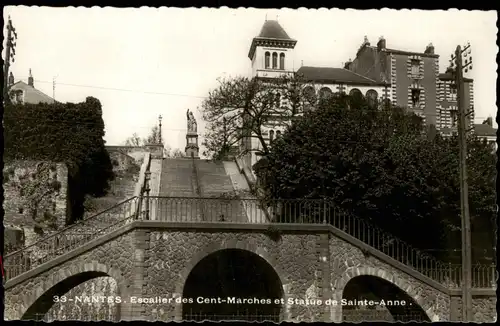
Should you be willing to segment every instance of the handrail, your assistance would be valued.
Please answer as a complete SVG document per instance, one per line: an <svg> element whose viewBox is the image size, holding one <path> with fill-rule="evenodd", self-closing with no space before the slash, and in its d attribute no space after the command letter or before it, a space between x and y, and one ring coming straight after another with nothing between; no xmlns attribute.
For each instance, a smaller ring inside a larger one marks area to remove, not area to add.
<svg viewBox="0 0 500 326"><path fill-rule="evenodd" d="M221 214L230 217L240 212L242 207L267 211L269 208L273 218L271 223L330 225L361 241L384 254L408 266L422 274L450 288L459 288L462 283L462 271L460 266L441 261L429 254L414 247L367 221L339 209L329 201L312 199L278 200L265 201L257 199L206 197L199 198L187 197L171 197L151 196L146 199L147 206L156 200L159 213L157 220L165 220L170 222L206 222L210 223L219 222ZM73 230L110 212L120 206L129 203L133 204L137 197L132 197L106 210L72 225L33 244L15 252L8 254L5 258L5 265L10 265L13 257L20 256L21 261L23 253L42 244L48 244L47 248L50 252L47 257L54 258L69 246L60 246L60 242L50 240L64 234L68 234ZM493 288L496 284L497 274L495 265L486 265L476 264L473 268L473 288ZM199 204L208 205L209 209L202 221L199 220L197 211ZM112 219L111 223L119 223L130 218L131 214L127 211L125 219ZM110 227L109 223L105 228L93 232L97 235ZM258 223L250 220L245 224L253 224ZM138 215L137 219L142 219L143 215ZM86 234L84 240L88 240Z"/></svg>
<svg viewBox="0 0 500 326"><path fill-rule="evenodd" d="M87 221L93 220L102 215L113 210L118 207L132 201L138 197L134 196L112 206L102 211L84 219L80 220L75 223L68 226L35 242L32 244L10 253L5 256L5 259L25 251L30 248L35 247L48 239L67 232L69 230L74 229L79 226L83 226Z"/></svg>

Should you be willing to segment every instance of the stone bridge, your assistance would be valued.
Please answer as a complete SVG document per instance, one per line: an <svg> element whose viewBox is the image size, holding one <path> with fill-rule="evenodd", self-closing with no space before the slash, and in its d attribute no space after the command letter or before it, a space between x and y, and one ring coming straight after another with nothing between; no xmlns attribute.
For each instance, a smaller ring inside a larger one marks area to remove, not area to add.
<svg viewBox="0 0 500 326"><path fill-rule="evenodd" d="M361 293L370 292L386 303L385 309L398 321L410 315L412 320L433 321L458 321L461 317L460 289L452 290L369 246L357 239L329 225L295 224L268 224L192 222L188 223L144 220L136 220L119 227L78 247L8 280L5 284L5 317L10 320L31 319L48 312L57 297L61 298L77 285L97 277L108 276L116 280L120 302L113 299L117 305L117 318L123 320L180 320L215 311L221 315L237 315L235 304L196 303L200 298L211 299L233 297L271 299L271 303L247 305L247 312L274 317L276 321L343 321L353 310L349 300L345 306L341 300L362 299ZM493 322L496 318L496 294L494 289L473 289L473 302L475 322ZM151 302L139 303L135 298L150 298ZM77 299L65 297L68 302ZM308 299L308 304L299 301Z"/></svg>

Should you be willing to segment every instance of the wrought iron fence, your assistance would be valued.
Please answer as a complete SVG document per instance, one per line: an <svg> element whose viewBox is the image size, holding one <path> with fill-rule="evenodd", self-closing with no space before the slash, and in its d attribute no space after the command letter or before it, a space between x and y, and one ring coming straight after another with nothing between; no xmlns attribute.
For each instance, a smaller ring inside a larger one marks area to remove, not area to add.
<svg viewBox="0 0 500 326"><path fill-rule="evenodd" d="M412 313L412 312L405 314L392 314L386 309L382 310L372 309L342 309L342 318L344 322L424 322L428 321L427 317L421 313Z"/></svg>
<svg viewBox="0 0 500 326"><path fill-rule="evenodd" d="M268 221L265 211L259 201L255 199L208 198L165 197L149 197L144 199L144 203L147 204L149 213L146 218L153 220L175 222L225 222L248 223L267 223Z"/></svg>
<svg viewBox="0 0 500 326"><path fill-rule="evenodd" d="M10 279L20 275L38 266L77 248L90 241L108 233L126 224L136 216L135 209L138 198L133 197L97 214L73 224L20 250L8 254L4 259L5 279Z"/></svg>
<svg viewBox="0 0 500 326"><path fill-rule="evenodd" d="M148 197L149 206L153 213L148 214L147 219L176 222L226 222L251 223L320 224L329 224L361 241L394 259L418 271L426 276L450 287L455 288L461 287L462 283L461 266L442 262L429 254L412 246L370 223L340 209L329 201L309 199L303 200L285 200L263 201L256 199L200 198L170 197ZM494 265L475 265L472 272L473 286L480 288L491 288L496 286L497 273Z"/></svg>
<svg viewBox="0 0 500 326"><path fill-rule="evenodd" d="M270 311L270 313L261 313L244 309L239 310L232 312L234 313L220 314L209 312L191 311L183 313L182 321L195 321L199 322L204 321L239 321L274 322L278 323L281 321L281 317L279 309L273 309L274 311Z"/></svg>

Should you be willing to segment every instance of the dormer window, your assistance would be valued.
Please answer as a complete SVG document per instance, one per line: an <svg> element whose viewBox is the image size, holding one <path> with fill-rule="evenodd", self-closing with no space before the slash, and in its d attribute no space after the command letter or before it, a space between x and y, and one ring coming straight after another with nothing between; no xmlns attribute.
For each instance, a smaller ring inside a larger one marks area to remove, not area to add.
<svg viewBox="0 0 500 326"><path fill-rule="evenodd" d="M284 70L285 68L285 55L286 54L282 53L280 55L280 70Z"/></svg>
<svg viewBox="0 0 500 326"><path fill-rule="evenodd" d="M272 56L272 68L274 69L278 69L278 55L275 51Z"/></svg>
<svg viewBox="0 0 500 326"><path fill-rule="evenodd" d="M265 55L265 69L269 69L270 67L270 52L266 52Z"/></svg>

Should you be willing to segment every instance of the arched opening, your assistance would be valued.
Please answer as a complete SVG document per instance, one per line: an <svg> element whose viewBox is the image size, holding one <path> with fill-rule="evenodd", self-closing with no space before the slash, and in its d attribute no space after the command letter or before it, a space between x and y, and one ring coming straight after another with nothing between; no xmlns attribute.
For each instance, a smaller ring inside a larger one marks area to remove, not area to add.
<svg viewBox="0 0 500 326"><path fill-rule="evenodd" d="M286 54L282 53L280 55L280 69L283 70L285 69L285 55Z"/></svg>
<svg viewBox="0 0 500 326"><path fill-rule="evenodd" d="M275 51L272 56L272 67L273 69L277 69L278 67L278 55Z"/></svg>
<svg viewBox="0 0 500 326"><path fill-rule="evenodd" d="M269 137L270 143L271 145L274 139L274 130L270 130L269 133Z"/></svg>
<svg viewBox="0 0 500 326"><path fill-rule="evenodd" d="M343 292L342 300L342 311L343 321L349 322L372 321L395 321L408 322L412 321L423 322L429 322L431 321L424 310L405 292L395 285L379 277L368 275L363 275L352 278L346 285Z"/></svg>
<svg viewBox="0 0 500 326"><path fill-rule="evenodd" d="M102 297L120 297L120 293L119 289L116 285L116 280L104 272L90 271L71 276L55 285L39 297L26 311L21 319L26 320L50 321L57 320L108 321L120 321L120 302L115 301L111 302L106 300L102 301Z"/></svg>
<svg viewBox="0 0 500 326"><path fill-rule="evenodd" d="M270 68L270 52L265 52L265 68L268 69Z"/></svg>
<svg viewBox="0 0 500 326"><path fill-rule="evenodd" d="M311 86L306 86L303 90L303 95L306 101L310 104L315 104L316 100L316 93L315 89Z"/></svg>
<svg viewBox="0 0 500 326"><path fill-rule="evenodd" d="M378 104L378 94L375 90L371 89L367 91L366 95L367 103L370 109L371 108L377 108Z"/></svg>
<svg viewBox="0 0 500 326"><path fill-rule="evenodd" d="M326 87L324 87L320 89L319 94L320 99L325 100L325 99L329 99L333 94L333 93L330 88Z"/></svg>
<svg viewBox="0 0 500 326"><path fill-rule="evenodd" d="M279 129L277 132L276 130L276 139L280 138L282 133L281 132Z"/></svg>
<svg viewBox="0 0 500 326"><path fill-rule="evenodd" d="M183 321L192 320L198 321L207 320L227 320L260 321L268 320L276 322L280 322L281 302L274 301L283 299L282 284L276 272L263 258L249 251L237 249L224 249L211 254L204 258L193 268L184 285L183 298L190 300L182 306ZM266 300L259 303L255 300Z"/></svg>

